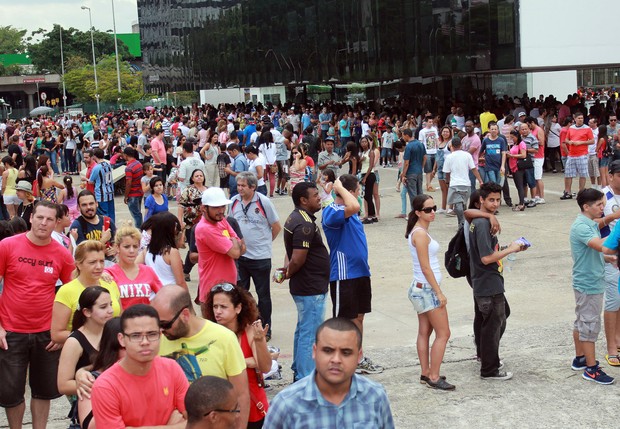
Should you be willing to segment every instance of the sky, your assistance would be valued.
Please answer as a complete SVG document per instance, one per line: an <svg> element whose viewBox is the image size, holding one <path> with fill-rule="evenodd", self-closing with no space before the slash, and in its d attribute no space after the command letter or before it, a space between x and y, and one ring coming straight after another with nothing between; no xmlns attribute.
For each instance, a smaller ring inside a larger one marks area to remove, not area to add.
<svg viewBox="0 0 620 429"><path fill-rule="evenodd" d="M96 30L105 31L113 29L112 10L112 1L114 1L117 33L130 33L132 24L138 20L137 9L137 0L32 0L10 1L2 1L3 5L0 8L3 17L1 25L10 25L15 28L28 30L28 36L33 31L42 28L46 30L51 30L54 24L59 24L65 28L73 27L86 32L89 28L88 10L81 10L82 5L90 7L94 26Z"/></svg>

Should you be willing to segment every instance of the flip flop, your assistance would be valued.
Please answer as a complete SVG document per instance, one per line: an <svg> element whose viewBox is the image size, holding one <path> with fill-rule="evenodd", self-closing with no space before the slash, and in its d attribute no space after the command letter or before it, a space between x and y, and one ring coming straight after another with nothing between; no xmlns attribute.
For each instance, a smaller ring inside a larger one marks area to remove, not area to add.
<svg viewBox="0 0 620 429"><path fill-rule="evenodd" d="M607 362L610 366L614 366L616 367L620 366L620 356L618 355L611 355L607 354L606 353L605 358Z"/></svg>

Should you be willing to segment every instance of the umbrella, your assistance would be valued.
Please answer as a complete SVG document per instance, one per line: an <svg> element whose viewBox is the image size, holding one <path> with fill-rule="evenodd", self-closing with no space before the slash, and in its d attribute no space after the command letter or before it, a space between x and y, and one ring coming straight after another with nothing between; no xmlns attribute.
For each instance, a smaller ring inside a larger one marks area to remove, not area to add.
<svg viewBox="0 0 620 429"><path fill-rule="evenodd" d="M54 111L55 109L48 107L44 106L40 106L30 111L29 115L34 117L35 116L44 115L42 114L47 114Z"/></svg>
<svg viewBox="0 0 620 429"><path fill-rule="evenodd" d="M155 109L153 106L148 106L144 108L146 109L145 110L147 111L151 111Z"/></svg>

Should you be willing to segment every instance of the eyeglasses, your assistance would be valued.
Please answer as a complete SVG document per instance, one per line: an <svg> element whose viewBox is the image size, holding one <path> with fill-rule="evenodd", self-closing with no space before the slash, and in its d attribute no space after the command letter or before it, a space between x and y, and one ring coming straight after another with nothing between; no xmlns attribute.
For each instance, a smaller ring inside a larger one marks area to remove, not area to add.
<svg viewBox="0 0 620 429"><path fill-rule="evenodd" d="M170 321L160 321L159 325L161 329L166 330L170 329L172 326L180 316L184 309L188 308L187 304L186 306L182 307Z"/></svg>
<svg viewBox="0 0 620 429"><path fill-rule="evenodd" d="M235 408L235 409L230 410L216 409L208 412L203 415L205 417L214 412L231 413L240 413L240 409L238 404Z"/></svg>
<svg viewBox="0 0 620 429"><path fill-rule="evenodd" d="M230 292L234 290L234 286L232 284L228 283L221 283L216 285L211 289L211 293L214 293L219 291Z"/></svg>
<svg viewBox="0 0 620 429"><path fill-rule="evenodd" d="M431 207L426 207L420 210L421 211L427 214L430 214L431 212L435 212L437 211L437 207L436 205Z"/></svg>
<svg viewBox="0 0 620 429"><path fill-rule="evenodd" d="M149 342L155 342L160 340L160 331L151 331L153 332L141 333L134 333L128 334L124 332L122 334L127 337L128 337L130 342L134 343L138 343L142 342L145 337Z"/></svg>
<svg viewBox="0 0 620 429"><path fill-rule="evenodd" d="M618 120L616 119L609 119L610 122L615 122Z"/></svg>
<svg viewBox="0 0 620 429"><path fill-rule="evenodd" d="M298 152L292 152L294 155L300 153Z"/></svg>

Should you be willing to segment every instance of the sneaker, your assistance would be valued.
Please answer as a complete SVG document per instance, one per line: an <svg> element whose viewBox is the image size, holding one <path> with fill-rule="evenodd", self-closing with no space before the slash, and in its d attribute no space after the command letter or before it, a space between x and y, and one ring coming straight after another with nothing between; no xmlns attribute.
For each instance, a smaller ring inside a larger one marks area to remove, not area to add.
<svg viewBox="0 0 620 429"><path fill-rule="evenodd" d="M389 168L393 167L392 163L388 163L388 165L387 163L388 167L391 167Z"/></svg>
<svg viewBox="0 0 620 429"><path fill-rule="evenodd" d="M378 374L384 371L384 367L374 364L369 358L365 357L358 364L356 371L357 374Z"/></svg>
<svg viewBox="0 0 620 429"><path fill-rule="evenodd" d="M582 371L586 369L587 367L586 360L585 356L579 356L581 357L576 357L574 358L572 363L571 368L573 371ZM599 364L599 362L597 359L596 361L596 365L598 368Z"/></svg>
<svg viewBox="0 0 620 429"><path fill-rule="evenodd" d="M524 198L524 203L527 204L533 201L533 200L528 198Z"/></svg>
<svg viewBox="0 0 620 429"><path fill-rule="evenodd" d="M559 198L562 200L572 199L574 197L568 192L564 191L562 196Z"/></svg>
<svg viewBox="0 0 620 429"><path fill-rule="evenodd" d="M513 373L509 372L500 371L498 370L494 375L490 376L481 376L481 379L486 380L491 380L502 381L509 380L513 377Z"/></svg>
<svg viewBox="0 0 620 429"><path fill-rule="evenodd" d="M582 377L587 380L595 382L599 384L608 385L612 384L616 381L614 378L608 375L598 366L594 368L588 368L583 372Z"/></svg>
<svg viewBox="0 0 620 429"><path fill-rule="evenodd" d="M572 192L572 194L571 194L574 199L577 195L577 193L576 192Z"/></svg>
<svg viewBox="0 0 620 429"><path fill-rule="evenodd" d="M537 203L533 200L529 200L531 201L525 206L528 208L532 208L536 207Z"/></svg>
<svg viewBox="0 0 620 429"><path fill-rule="evenodd" d="M440 208L440 210L439 208L436 212L436 214L441 214L446 213L446 210Z"/></svg>
<svg viewBox="0 0 620 429"><path fill-rule="evenodd" d="M546 203L545 199L538 197L536 197L534 201L535 201L536 204L544 204Z"/></svg>
<svg viewBox="0 0 620 429"><path fill-rule="evenodd" d="M190 274L185 274L184 276L184 280L187 282L191 281Z"/></svg>
<svg viewBox="0 0 620 429"><path fill-rule="evenodd" d="M382 168L386 168L387 166L388 165L384 164L383 163Z"/></svg>
<svg viewBox="0 0 620 429"><path fill-rule="evenodd" d="M447 215L445 216L450 216L452 217L457 216L456 212L453 212L455 211L451 209L447 209L445 214Z"/></svg>

